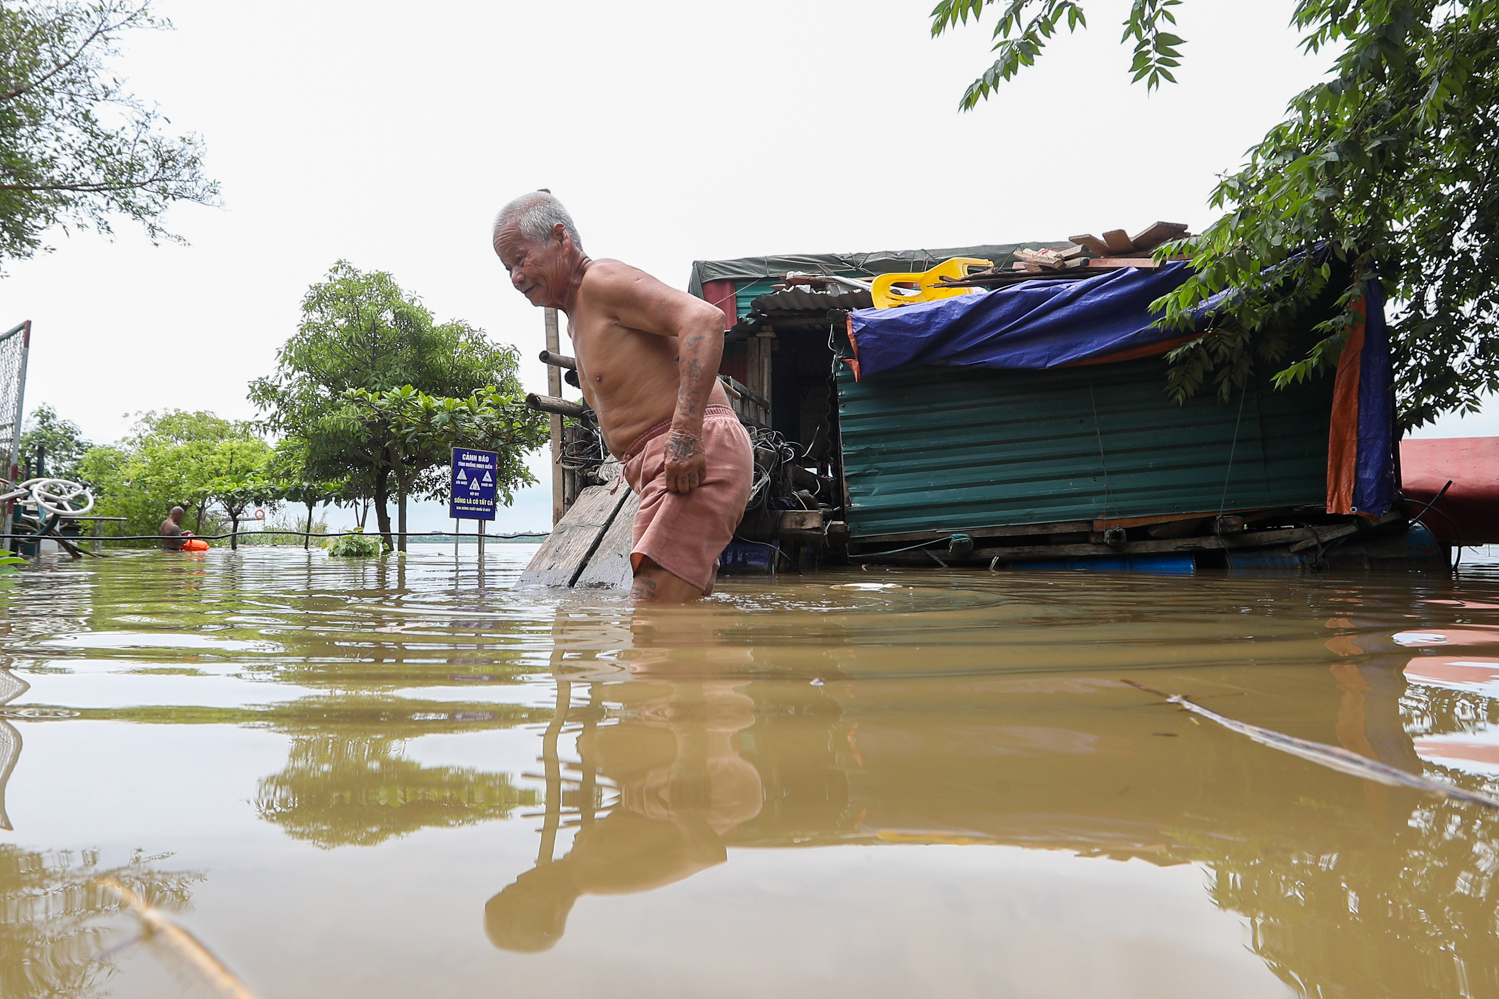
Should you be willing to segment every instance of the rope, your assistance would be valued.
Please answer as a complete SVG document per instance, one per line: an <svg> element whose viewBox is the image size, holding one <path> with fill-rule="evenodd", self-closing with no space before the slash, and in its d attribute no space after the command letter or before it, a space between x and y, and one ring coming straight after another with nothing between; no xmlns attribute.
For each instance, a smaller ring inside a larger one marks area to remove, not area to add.
<svg viewBox="0 0 1499 999"><path fill-rule="evenodd" d="M924 546L946 540L951 548L955 543L963 540L972 541L969 535L961 533L953 533L944 538L939 537L922 541L912 545L887 551L848 556L850 560L872 558L915 550Z"/></svg>
<svg viewBox="0 0 1499 999"><path fill-rule="evenodd" d="M1218 516L1222 517L1226 504L1226 498L1229 487L1233 462L1236 450L1236 446L1244 404L1248 394L1248 387L1247 383L1241 394L1241 401L1235 425L1222 495L1220 499L1220 508ZM1320 540L1319 542L1319 556L1320 554Z"/></svg>
<svg viewBox="0 0 1499 999"><path fill-rule="evenodd" d="M269 535L287 535L304 538L335 538L357 536L375 539L383 537L379 532L356 531L324 533L271 529L251 532L234 532L210 535L197 535L170 536L170 540L222 540L236 537L240 539L254 538ZM54 540L59 537L70 542L115 541L148 541L163 542L169 540L169 536L158 535L59 535L52 533L41 535L34 533L23 534L0 534L0 540ZM477 537L477 534L455 534L451 532L408 532L390 531L391 538L418 539L436 537L446 539L456 537ZM504 540L529 537L544 537L548 532L514 532L498 534L484 534L486 540Z"/></svg>
<svg viewBox="0 0 1499 999"><path fill-rule="evenodd" d="M1094 395L1093 386L1090 379L1088 384L1090 395L1090 403L1095 424L1095 431L1098 444L1105 491L1105 501L1104 520L1109 519L1109 511L1112 506L1117 511L1117 506L1114 502L1109 484L1101 427L1098 417Z"/></svg>

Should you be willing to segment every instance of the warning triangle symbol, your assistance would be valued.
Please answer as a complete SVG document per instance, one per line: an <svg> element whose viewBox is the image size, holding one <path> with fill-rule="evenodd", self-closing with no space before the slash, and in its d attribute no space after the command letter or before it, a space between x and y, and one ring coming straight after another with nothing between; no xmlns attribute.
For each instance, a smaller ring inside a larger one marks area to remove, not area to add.
<svg viewBox="0 0 1499 999"><path fill-rule="evenodd" d="M455 481L459 483L466 483L468 479L465 472L460 469L458 473Z"/></svg>
<svg viewBox="0 0 1499 999"><path fill-rule="evenodd" d="M493 480L491 477L490 473L486 470L483 477L482 482L484 485L492 484Z"/></svg>

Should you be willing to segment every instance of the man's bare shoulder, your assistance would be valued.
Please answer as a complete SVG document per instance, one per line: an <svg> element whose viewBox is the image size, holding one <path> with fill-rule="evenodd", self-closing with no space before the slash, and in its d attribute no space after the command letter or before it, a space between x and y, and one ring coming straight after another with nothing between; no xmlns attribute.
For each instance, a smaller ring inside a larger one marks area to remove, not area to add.
<svg viewBox="0 0 1499 999"><path fill-rule="evenodd" d="M605 258L591 261L583 279L581 290L583 295L595 300L609 301L621 295L628 295L641 289L661 287L661 283L654 277L642 270L617 260Z"/></svg>

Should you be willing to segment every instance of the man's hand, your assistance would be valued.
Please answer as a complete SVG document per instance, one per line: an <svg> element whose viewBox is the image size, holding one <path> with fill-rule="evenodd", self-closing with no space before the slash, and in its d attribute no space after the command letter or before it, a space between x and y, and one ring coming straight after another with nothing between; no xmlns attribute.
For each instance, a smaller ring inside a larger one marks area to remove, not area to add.
<svg viewBox="0 0 1499 999"><path fill-rule="evenodd" d="M664 449L665 461L664 473L668 491L685 494L702 483L706 475L706 457L701 435L681 430L671 429Z"/></svg>

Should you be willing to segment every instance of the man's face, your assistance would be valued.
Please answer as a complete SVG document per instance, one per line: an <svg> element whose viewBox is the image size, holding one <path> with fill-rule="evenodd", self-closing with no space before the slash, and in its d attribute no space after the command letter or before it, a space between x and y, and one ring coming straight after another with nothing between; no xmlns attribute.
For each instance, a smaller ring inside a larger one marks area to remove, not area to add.
<svg viewBox="0 0 1499 999"><path fill-rule="evenodd" d="M559 304L556 293L561 291L562 270L561 263L563 245L557 238L540 243L524 235L514 226L507 226L495 236L494 247L509 275L512 285L534 305L555 307Z"/></svg>

